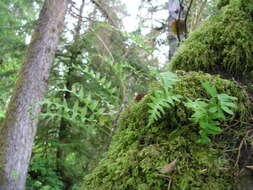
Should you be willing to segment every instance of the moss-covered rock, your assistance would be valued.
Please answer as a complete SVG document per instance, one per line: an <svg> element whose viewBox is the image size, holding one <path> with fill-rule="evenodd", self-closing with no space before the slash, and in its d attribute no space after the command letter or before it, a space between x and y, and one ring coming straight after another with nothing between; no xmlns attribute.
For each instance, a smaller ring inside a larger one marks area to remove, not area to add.
<svg viewBox="0 0 253 190"><path fill-rule="evenodd" d="M222 126L224 130L223 135L212 136L213 143L206 145L195 144L198 137L198 127L189 120L191 111L186 108L183 103L179 103L172 108L166 111L166 115L157 122L147 127L148 119L148 108L147 103L150 102L150 96L146 95L140 102L133 102L123 113L118 123L118 130L107 153L92 173L85 177L85 181L82 190L189 190L223 190L232 189L234 165L233 156L238 152L232 148L238 146L239 137L245 132L247 126L238 121L247 120L250 116L249 104L247 96L243 90L234 83L208 74L193 72L187 74L182 71L178 73L181 79L175 87L175 93L191 99L202 98L207 98L208 96L201 86L200 81L207 80L211 85L216 87L218 92L238 97L238 109L235 116L226 121ZM178 160L176 167L172 172L164 174L160 172L161 168L175 160Z"/></svg>
<svg viewBox="0 0 253 190"><path fill-rule="evenodd" d="M191 33L189 37L179 48L171 61L171 67L175 70L181 69L188 71L202 71L210 73L218 73L230 78L231 76L238 79L247 80L253 80L253 0L224 0L219 3L220 10L197 28L194 32Z"/></svg>

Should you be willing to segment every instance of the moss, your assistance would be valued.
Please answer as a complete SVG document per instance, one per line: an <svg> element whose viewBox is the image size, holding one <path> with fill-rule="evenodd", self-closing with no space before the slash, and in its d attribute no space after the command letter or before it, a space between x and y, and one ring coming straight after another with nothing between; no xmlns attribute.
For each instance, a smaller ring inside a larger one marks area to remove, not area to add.
<svg viewBox="0 0 253 190"><path fill-rule="evenodd" d="M216 4L217 4L217 8L220 9L225 6L229 4L229 0L218 0Z"/></svg>
<svg viewBox="0 0 253 190"><path fill-rule="evenodd" d="M140 102L134 102L123 112L118 123L118 130L113 139L113 142L108 152L91 174L85 177L85 181L82 190L163 190L171 189L172 190L221 190L229 189L233 184L233 179L232 175L234 162L231 158L237 152L226 151L237 145L234 136L239 136L247 127L243 125L239 126L234 126L235 129L226 131L225 127L237 120L247 120L250 116L249 103L246 95L244 91L237 87L235 83L207 74L192 72L187 74L181 70L178 74L182 80L175 86L175 92L191 99L208 97L200 85L200 80L207 80L212 85L216 87L219 93L225 93L238 97L240 106L237 111L237 115L223 124L225 132L221 135L212 137L214 143L207 145L200 145L195 143L198 133L198 128L188 119L190 116L190 111L185 108L182 103L177 104L174 108L166 111L166 115L160 120L151 126L147 126L148 119L147 104L150 100L149 95L145 96ZM162 174L158 171L165 165L176 159L178 159L178 163L175 170L168 174Z"/></svg>
<svg viewBox="0 0 253 190"><path fill-rule="evenodd" d="M253 19L252 15L253 7L253 1L249 0L234 0L226 1L221 2L227 6L222 5L220 11L198 27L195 31L191 33L189 37L179 48L171 61L172 70L182 69L188 71L202 71L210 73L217 73L224 74L225 76L229 75L241 79L252 79L251 73L253 69ZM229 1L230 3L226 5Z"/></svg>

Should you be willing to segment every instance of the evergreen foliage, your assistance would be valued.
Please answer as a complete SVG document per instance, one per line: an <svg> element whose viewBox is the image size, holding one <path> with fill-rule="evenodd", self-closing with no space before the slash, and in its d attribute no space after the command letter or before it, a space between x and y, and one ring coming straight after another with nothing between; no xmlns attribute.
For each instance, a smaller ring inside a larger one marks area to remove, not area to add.
<svg viewBox="0 0 253 190"><path fill-rule="evenodd" d="M34 1L28 0L11 1L7 0L2 0L0 3L0 18L1 22L0 27L0 60L7 55L16 57L21 58L26 48L26 44L25 39L30 36L32 30L34 27L36 17L38 13L41 1L39 0Z"/></svg>
<svg viewBox="0 0 253 190"><path fill-rule="evenodd" d="M237 188L237 183L233 175L239 173L239 166L243 166L251 162L246 152L252 140L247 134L252 127L252 104L240 83L224 80L214 74L221 74L223 78L231 78L245 82L252 82L253 70L253 0L220 0L214 1L198 0L193 2L187 21L188 31L192 31L188 39L181 43L176 54L168 65L175 73L167 71L160 55L168 53L168 19L157 16L168 12L167 2L157 1L142 1L139 8L139 27L133 32L126 32L121 27L121 21L125 12L120 0L107 0L83 1L84 9L83 13L77 1L71 1L67 18L66 28L61 38L49 80L49 88L46 98L37 104L42 104L42 112L34 117L40 119L27 178L27 190L37 189L42 190L94 190L193 190L224 190ZM42 0L0 0L0 126L5 117L6 108L27 46ZM191 1L181 0L185 6ZM240 142L244 143L237 153ZM162 172L167 167L172 167L166 172ZM137 95L145 95L137 99ZM13 170L13 176L18 175ZM204 20L203 24L198 26Z"/></svg>
<svg viewBox="0 0 253 190"><path fill-rule="evenodd" d="M74 189L78 187L82 181L84 176L94 167L105 151L106 151L115 127L113 123L120 111L121 106L132 97L136 89L141 88L147 85L146 80L149 76L148 70L145 65L141 65L137 53L135 57L122 57L125 39L131 41L130 48L134 47L142 48L138 43L143 43L140 39L136 39L131 35L124 32L122 36L121 31L105 24L100 24L93 26L90 31L80 36L81 43L68 44L61 49L61 53L57 56L50 80L50 89L47 97L44 101L40 102L43 106L42 113L38 116L40 119L39 127L34 148L34 156L32 159L31 172L28 183L28 189L40 183L40 188L47 186L51 188L56 188L55 184L49 185L45 182L49 179L40 170L48 170L45 168L50 168L49 173L56 172L56 181L59 180L63 183L63 187L67 189L67 185ZM51 161L45 162L35 173L32 169L41 163L40 159L45 159L46 156ZM139 62L132 64L132 58ZM112 39L111 35L118 36ZM60 156L60 151L63 156Z"/></svg>

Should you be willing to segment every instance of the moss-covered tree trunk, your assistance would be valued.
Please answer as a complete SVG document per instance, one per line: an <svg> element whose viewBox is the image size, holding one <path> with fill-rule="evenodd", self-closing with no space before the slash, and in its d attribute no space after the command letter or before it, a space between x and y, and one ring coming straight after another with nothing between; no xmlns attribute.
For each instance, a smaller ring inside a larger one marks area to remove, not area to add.
<svg viewBox="0 0 253 190"><path fill-rule="evenodd" d="M26 57L21 69L11 100L9 104L5 120L0 133L0 190L23 190L25 187L25 183L29 161L31 155L33 142L37 127L37 122L36 115L41 111L41 106L37 103L42 100L46 91L47 81L58 41L60 32L63 26L64 17L66 13L68 1L66 0L45 0L44 4L39 17L37 29L35 31L28 49Z"/></svg>

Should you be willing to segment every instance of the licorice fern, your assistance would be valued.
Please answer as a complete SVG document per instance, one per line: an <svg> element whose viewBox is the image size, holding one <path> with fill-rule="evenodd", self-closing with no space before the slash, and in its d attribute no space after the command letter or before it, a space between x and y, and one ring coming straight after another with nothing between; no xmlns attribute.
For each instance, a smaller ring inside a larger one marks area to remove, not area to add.
<svg viewBox="0 0 253 190"><path fill-rule="evenodd" d="M77 66L73 66L77 71L82 72L82 73L87 75L92 79L98 83L99 85L100 86L112 96L114 97L117 90L114 86L113 88L112 82L105 76L102 76L99 72L95 73L95 71L91 69L87 66L83 67L79 65L75 65Z"/></svg>
<svg viewBox="0 0 253 190"><path fill-rule="evenodd" d="M198 124L200 128L199 132L200 136L198 140L197 139L197 143L204 144L211 142L211 139L207 136L210 135L214 135L222 133L223 130L219 127L221 123L221 122L226 120L226 113L230 115L234 115L233 109L237 107L235 103L234 102L238 99L235 97L233 97L226 94L218 94L215 88L211 87L209 83L205 81L206 82L202 82L202 86L211 97L211 99L210 100L206 99L198 99L194 101L190 100L186 103L185 102L185 106L193 110L194 113L192 114L191 119L194 123Z"/></svg>
<svg viewBox="0 0 253 190"><path fill-rule="evenodd" d="M174 94L172 89L174 84L179 81L177 75L171 72L163 72L165 73L157 74L157 77L160 83L161 89L162 90L157 90L152 93L150 97L151 101L151 102L146 105L148 105L150 109L148 111L149 114L148 125L149 126L162 117L165 113L165 109L168 108L172 107L175 103L175 102L180 101L181 96L179 95Z"/></svg>
<svg viewBox="0 0 253 190"><path fill-rule="evenodd" d="M75 97L75 101L73 98L73 104L69 105L65 99L62 101L61 99L57 98L50 99L46 99L40 102L41 106L42 104L45 109L46 107L45 111L39 114L39 118L42 119L47 119L48 121L59 120L64 118L66 120L75 126L85 126L85 130L90 130L93 126L94 130L99 121L99 117L105 112L105 108L102 107L97 100L93 99L91 95L85 95L84 92L83 88L77 89L73 88L72 90L68 90L65 86L63 89L57 89L58 92L69 92L74 99Z"/></svg>

